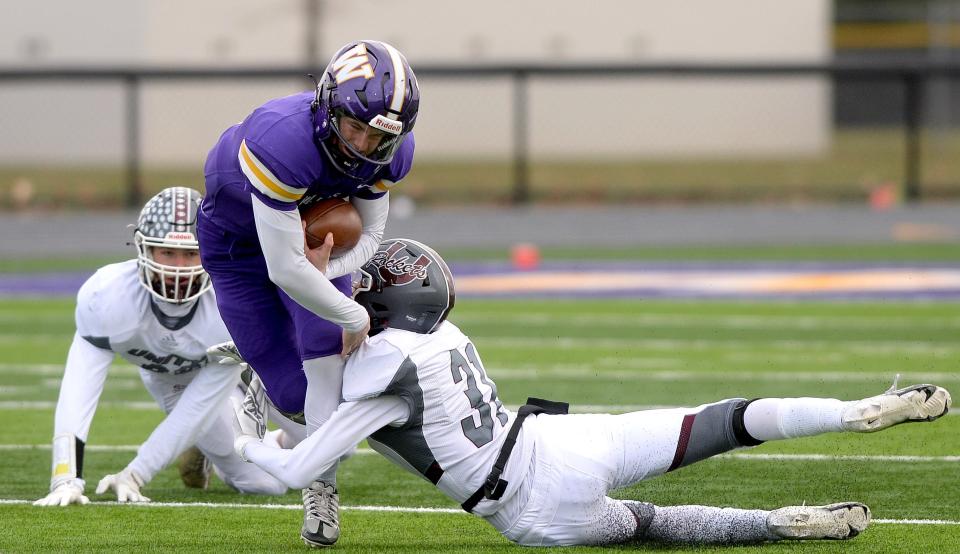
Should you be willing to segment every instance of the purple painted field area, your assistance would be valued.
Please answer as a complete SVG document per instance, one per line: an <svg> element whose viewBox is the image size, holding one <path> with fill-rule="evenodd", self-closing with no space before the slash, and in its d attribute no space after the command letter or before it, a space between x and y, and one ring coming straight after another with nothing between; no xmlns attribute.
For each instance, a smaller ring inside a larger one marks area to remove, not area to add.
<svg viewBox="0 0 960 554"><path fill-rule="evenodd" d="M960 300L960 265L936 263L884 264L802 262L798 263L620 262L561 262L547 263L532 271L519 271L504 263L452 263L460 297L515 298L706 298L729 299L925 299ZM0 275L0 297L73 297L91 272Z"/></svg>

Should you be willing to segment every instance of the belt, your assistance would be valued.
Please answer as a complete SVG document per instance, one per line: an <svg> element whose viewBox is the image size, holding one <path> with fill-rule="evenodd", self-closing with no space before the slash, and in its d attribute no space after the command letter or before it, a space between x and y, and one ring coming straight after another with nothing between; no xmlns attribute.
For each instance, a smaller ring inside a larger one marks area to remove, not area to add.
<svg viewBox="0 0 960 554"><path fill-rule="evenodd" d="M514 447L522 425L527 416L543 413L548 414L567 414L569 409L569 403L540 399L531 397L527 399L527 403L518 410L517 415L508 432L505 440L501 447L498 457L486 479L483 485L461 504L461 508L467 512L472 512L473 508L483 499L497 500L501 498L509 482L500 478Z"/></svg>

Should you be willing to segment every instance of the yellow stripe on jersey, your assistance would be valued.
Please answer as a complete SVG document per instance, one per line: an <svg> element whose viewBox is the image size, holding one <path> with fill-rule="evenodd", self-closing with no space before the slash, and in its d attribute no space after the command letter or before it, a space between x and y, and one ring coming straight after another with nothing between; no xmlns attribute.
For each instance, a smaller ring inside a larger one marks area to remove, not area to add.
<svg viewBox="0 0 960 554"><path fill-rule="evenodd" d="M386 180L380 180L372 187L381 192L386 192L396 184L396 183Z"/></svg>
<svg viewBox="0 0 960 554"><path fill-rule="evenodd" d="M298 201L305 193L305 189L297 189L283 183L250 152L244 140L241 144L238 157L240 162L241 169L255 188L270 198L281 201Z"/></svg>

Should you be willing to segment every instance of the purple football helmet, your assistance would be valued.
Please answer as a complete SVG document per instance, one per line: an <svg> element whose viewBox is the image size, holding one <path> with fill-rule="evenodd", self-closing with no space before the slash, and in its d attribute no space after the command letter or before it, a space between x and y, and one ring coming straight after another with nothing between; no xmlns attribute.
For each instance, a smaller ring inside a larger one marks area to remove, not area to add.
<svg viewBox="0 0 960 554"><path fill-rule="evenodd" d="M419 107L419 89L416 77L403 55L394 47L384 42L365 40L349 43L337 51L326 68L317 86L316 98L313 104L315 140L337 169L349 176L363 180L370 180L380 168L390 163L407 134L412 130L416 121Z"/></svg>

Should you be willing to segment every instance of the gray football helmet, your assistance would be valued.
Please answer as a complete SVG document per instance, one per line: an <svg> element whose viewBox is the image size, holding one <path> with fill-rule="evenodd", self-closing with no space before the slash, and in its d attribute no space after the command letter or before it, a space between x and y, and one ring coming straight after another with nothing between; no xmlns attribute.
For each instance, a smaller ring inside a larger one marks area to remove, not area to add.
<svg viewBox="0 0 960 554"><path fill-rule="evenodd" d="M209 277L199 262L199 256L195 256L196 263L192 265L180 265L176 259L184 260L175 253L182 251L200 252L197 237L197 214L202 197L198 191L187 187L171 187L161 191L146 203L140 214L134 236L134 243L137 249L140 283L154 298L168 303L181 304L194 300L211 288Z"/></svg>
<svg viewBox="0 0 960 554"><path fill-rule="evenodd" d="M371 337L386 328L397 328L428 335L436 330L447 317L455 304L455 292L452 274L444 260L431 248L412 239L396 238L382 241L377 252L359 271L360 278L356 288L355 300L366 309L371 319Z"/></svg>

